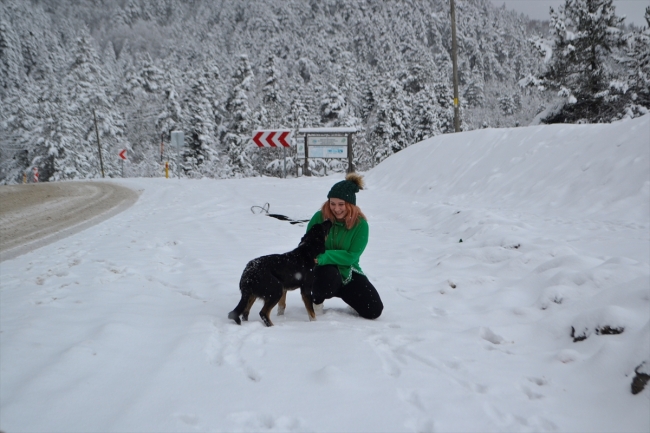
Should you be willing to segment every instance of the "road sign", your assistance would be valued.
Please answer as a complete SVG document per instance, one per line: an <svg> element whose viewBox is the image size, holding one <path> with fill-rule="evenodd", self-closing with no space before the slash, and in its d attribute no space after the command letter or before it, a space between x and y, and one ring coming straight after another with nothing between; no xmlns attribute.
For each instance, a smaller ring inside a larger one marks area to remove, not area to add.
<svg viewBox="0 0 650 433"><path fill-rule="evenodd" d="M184 135L183 131L172 131L171 134L171 145L178 148L183 147L184 143Z"/></svg>
<svg viewBox="0 0 650 433"><path fill-rule="evenodd" d="M259 147L289 147L291 146L290 142L292 134L290 130L257 130L253 132L252 141Z"/></svg>
<svg viewBox="0 0 650 433"><path fill-rule="evenodd" d="M119 152L119 156L122 160L126 160L127 159L126 155L127 149L123 149Z"/></svg>

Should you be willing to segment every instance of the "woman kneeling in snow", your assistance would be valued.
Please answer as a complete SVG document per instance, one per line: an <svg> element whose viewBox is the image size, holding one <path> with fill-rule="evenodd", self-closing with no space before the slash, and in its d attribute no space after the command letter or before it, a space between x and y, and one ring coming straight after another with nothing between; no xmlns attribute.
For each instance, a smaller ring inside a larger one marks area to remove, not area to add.
<svg viewBox="0 0 650 433"><path fill-rule="evenodd" d="M326 251L315 259L317 265L314 270L314 282L311 294L315 311L322 312L324 299L339 297L354 309L362 318L375 319L382 314L383 304L377 291L364 274L359 265L359 260L368 242L369 227L366 217L356 205L356 193L364 186L362 177L355 173L349 173L346 179L335 184L328 193L328 199L314 215L308 224L307 231L314 225L329 219L333 224L326 241Z"/></svg>

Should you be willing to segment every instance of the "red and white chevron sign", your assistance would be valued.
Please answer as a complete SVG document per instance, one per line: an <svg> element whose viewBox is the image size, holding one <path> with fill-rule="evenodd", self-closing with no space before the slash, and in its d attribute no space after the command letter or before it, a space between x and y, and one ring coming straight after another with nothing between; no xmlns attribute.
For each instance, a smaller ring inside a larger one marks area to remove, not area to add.
<svg viewBox="0 0 650 433"><path fill-rule="evenodd" d="M289 130L256 130L253 134L252 141L259 147L291 147L290 143L292 132Z"/></svg>

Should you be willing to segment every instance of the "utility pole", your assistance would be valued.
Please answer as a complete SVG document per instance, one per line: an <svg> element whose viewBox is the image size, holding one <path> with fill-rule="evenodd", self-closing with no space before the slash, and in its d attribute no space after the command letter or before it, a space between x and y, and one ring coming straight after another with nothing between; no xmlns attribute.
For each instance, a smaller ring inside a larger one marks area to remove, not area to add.
<svg viewBox="0 0 650 433"><path fill-rule="evenodd" d="M100 165L101 170L102 178L104 178L104 169L103 165L102 152L100 143L100 139L98 131L97 121L96 116L95 110L93 107L93 112L94 122L99 153Z"/></svg>
<svg viewBox="0 0 650 433"><path fill-rule="evenodd" d="M455 13L455 5L454 0L450 0L451 14L452 43L452 52L453 74L454 98L454 124L455 132L460 132L460 119L459 106L458 83L458 75L457 52L456 24Z"/></svg>

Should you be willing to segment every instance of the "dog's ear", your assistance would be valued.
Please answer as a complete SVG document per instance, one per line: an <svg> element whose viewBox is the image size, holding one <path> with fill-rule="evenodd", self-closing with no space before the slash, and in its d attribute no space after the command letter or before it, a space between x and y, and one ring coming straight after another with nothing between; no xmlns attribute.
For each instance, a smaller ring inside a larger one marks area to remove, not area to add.
<svg viewBox="0 0 650 433"><path fill-rule="evenodd" d="M330 230L332 226L332 222L328 219L325 219L322 224L324 228L326 231L326 233Z"/></svg>

